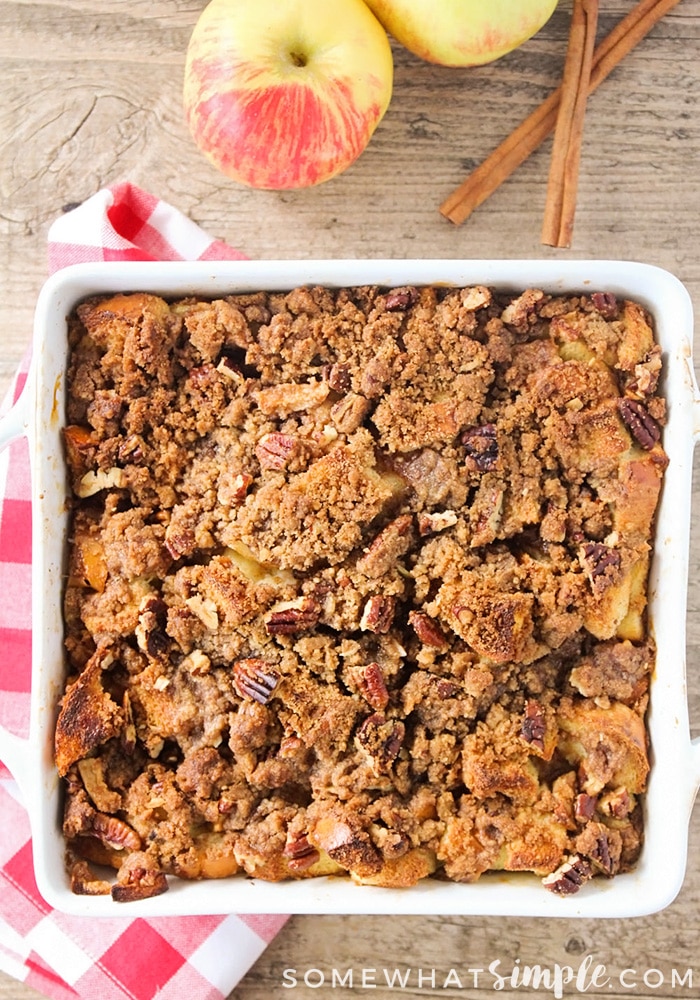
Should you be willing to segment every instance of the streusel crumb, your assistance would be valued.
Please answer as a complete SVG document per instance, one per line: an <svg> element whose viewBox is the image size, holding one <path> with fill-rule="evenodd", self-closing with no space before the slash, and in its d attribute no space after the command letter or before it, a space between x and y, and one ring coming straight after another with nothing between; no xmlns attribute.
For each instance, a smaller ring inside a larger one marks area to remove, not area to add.
<svg viewBox="0 0 700 1000"><path fill-rule="evenodd" d="M65 448L72 493L65 627L67 678L56 731L56 764L67 791L64 826L75 892L111 892L116 900L145 898L167 889L167 877L218 878L241 873L272 880L346 874L359 883L404 888L432 875L468 883L493 870L530 871L556 893L576 892L590 877L614 875L635 866L643 839L641 804L649 769L645 716L655 653L647 622L647 579L656 508L666 461L661 439L665 410L658 388L662 362L649 317L641 307L605 292L557 298L534 288L509 296L485 288L366 287L165 300L143 292L84 301L71 318ZM91 873L90 861L117 869L114 886Z"/></svg>

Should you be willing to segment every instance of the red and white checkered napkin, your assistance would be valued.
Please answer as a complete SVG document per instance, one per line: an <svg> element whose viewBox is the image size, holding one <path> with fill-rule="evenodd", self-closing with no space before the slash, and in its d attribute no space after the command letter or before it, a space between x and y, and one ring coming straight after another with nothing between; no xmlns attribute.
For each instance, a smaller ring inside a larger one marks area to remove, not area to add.
<svg viewBox="0 0 700 1000"><path fill-rule="evenodd" d="M283 916L223 916L147 919L82 919L52 911L39 895L34 879L29 824L18 787L0 762L0 969L53 998L100 1000L219 1000L227 995L263 951L287 919ZM220 241L213 240L175 208L126 182L103 190L56 221L49 231L49 258L51 271L80 261L236 259L244 256ZM0 603L0 724L20 736L28 735L31 644L30 597L31 558L29 457L26 441L21 439L0 455L0 593L7 596ZM17 398L27 376L26 360L17 374L4 408Z"/></svg>

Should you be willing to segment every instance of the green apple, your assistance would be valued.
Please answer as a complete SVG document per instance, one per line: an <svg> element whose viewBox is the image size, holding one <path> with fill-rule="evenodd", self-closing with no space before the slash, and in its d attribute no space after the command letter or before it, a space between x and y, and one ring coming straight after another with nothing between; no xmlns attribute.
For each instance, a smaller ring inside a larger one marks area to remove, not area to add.
<svg viewBox="0 0 700 1000"><path fill-rule="evenodd" d="M557 0L365 0L389 34L416 55L430 62L448 66L468 66L488 63L510 52L537 32L547 21L556 7Z"/></svg>

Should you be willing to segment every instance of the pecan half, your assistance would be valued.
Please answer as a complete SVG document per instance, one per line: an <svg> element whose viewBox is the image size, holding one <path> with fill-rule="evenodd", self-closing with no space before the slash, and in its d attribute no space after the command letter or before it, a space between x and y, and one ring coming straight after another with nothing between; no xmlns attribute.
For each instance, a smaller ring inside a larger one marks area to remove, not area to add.
<svg viewBox="0 0 700 1000"><path fill-rule="evenodd" d="M544 751L544 739L546 731L546 725L544 711L541 705L537 702L531 699L526 702L524 717L522 721L520 735L527 742L540 751Z"/></svg>
<svg viewBox="0 0 700 1000"><path fill-rule="evenodd" d="M558 895L571 895L577 893L583 884L592 878L593 872L590 863L579 855L572 855L555 871L543 878L542 883L545 888Z"/></svg>
<svg viewBox="0 0 700 1000"><path fill-rule="evenodd" d="M615 575L621 564L621 555L617 550L603 543L595 542L587 542L581 548L578 556L595 592L601 592L614 582Z"/></svg>
<svg viewBox="0 0 700 1000"><path fill-rule="evenodd" d="M661 427L648 411L644 404L637 400L624 397L618 404L619 412L622 420L632 436L643 449L651 450L659 440L661 435Z"/></svg>
<svg viewBox="0 0 700 1000"><path fill-rule="evenodd" d="M417 288L413 286L404 286L399 288L394 289L387 293L385 300L385 308L387 312L401 311L407 309L418 301L419 297L419 292Z"/></svg>
<svg viewBox="0 0 700 1000"><path fill-rule="evenodd" d="M92 819L92 831L96 837L108 846L118 850L139 850L141 846L141 840L137 832L126 823L117 817L96 812Z"/></svg>
<svg viewBox="0 0 700 1000"><path fill-rule="evenodd" d="M494 469L498 461L499 451L495 425L490 423L470 428L463 432L461 440L465 447L465 466L469 471L486 472Z"/></svg>
<svg viewBox="0 0 700 1000"><path fill-rule="evenodd" d="M606 319L613 319L617 317L619 313L619 306L617 298L613 293L607 292L594 292L591 296L592 303L601 316Z"/></svg>
<svg viewBox="0 0 700 1000"><path fill-rule="evenodd" d="M294 436L277 432L272 432L263 436L255 449L256 456L262 469L277 470L283 469L289 465L291 461L299 455L301 448L300 440Z"/></svg>
<svg viewBox="0 0 700 1000"><path fill-rule="evenodd" d="M257 658L248 658L237 661L233 667L233 678L235 686L242 697L250 699L264 705L269 701L279 681L279 673L265 661Z"/></svg>
<svg viewBox="0 0 700 1000"><path fill-rule="evenodd" d="M420 641L425 645L437 648L446 648L448 644L445 636L442 630L436 621L427 614L423 612L411 611L408 617L408 622L413 628Z"/></svg>
<svg viewBox="0 0 700 1000"><path fill-rule="evenodd" d="M355 681L360 692L372 708L379 711L383 710L389 702L389 696L382 669L376 661L358 667L355 672Z"/></svg>
<svg viewBox="0 0 700 1000"><path fill-rule="evenodd" d="M265 621L266 632L271 635L291 635L312 629L318 622L321 612L321 607L313 598L307 597L298 601L270 612Z"/></svg>
<svg viewBox="0 0 700 1000"><path fill-rule="evenodd" d="M307 834L304 833L287 839L283 852L284 856L288 858L288 866L291 871L302 871L308 869L320 859L319 851L308 842Z"/></svg>
<svg viewBox="0 0 700 1000"><path fill-rule="evenodd" d="M380 773L386 773L390 770L400 751L405 735L405 725L399 720L389 720L381 713L377 712L367 717L361 725L357 733L357 742L372 760L375 772Z"/></svg>
<svg viewBox="0 0 700 1000"><path fill-rule="evenodd" d="M394 619L396 603L395 597L388 595L373 595L366 602L360 622L360 629L379 634L386 634L390 629Z"/></svg>

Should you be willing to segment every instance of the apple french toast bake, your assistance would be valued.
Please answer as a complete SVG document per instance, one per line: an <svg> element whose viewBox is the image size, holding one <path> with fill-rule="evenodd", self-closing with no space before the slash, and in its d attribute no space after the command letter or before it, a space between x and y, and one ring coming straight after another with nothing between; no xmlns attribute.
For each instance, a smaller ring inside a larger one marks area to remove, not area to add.
<svg viewBox="0 0 700 1000"><path fill-rule="evenodd" d="M592 876L611 877L634 866L644 838L641 801L649 769L645 715L655 652L646 617L647 581L656 506L667 460L660 439L666 407L657 390L662 359L645 309L606 292L559 298L531 288L508 296L483 287L368 287L320 288L173 301L140 292L86 300L71 317L65 446L72 498L65 622L67 677L56 728L55 761L65 786L64 830L73 891L130 901L163 892L169 877L216 878L242 873L269 881L347 873L360 884L406 888L427 877L469 882L493 870L533 872L553 893L573 893ZM117 875L107 879L94 865L109 865Z"/></svg>

